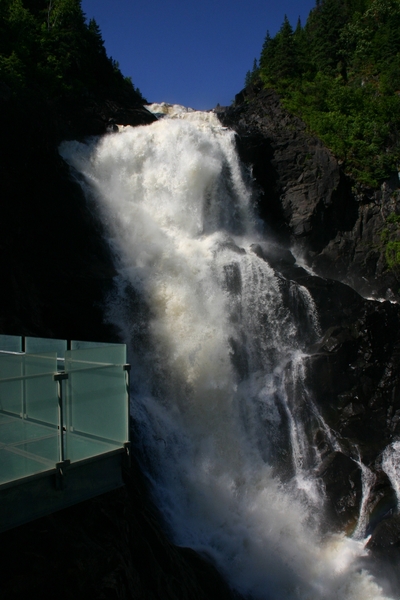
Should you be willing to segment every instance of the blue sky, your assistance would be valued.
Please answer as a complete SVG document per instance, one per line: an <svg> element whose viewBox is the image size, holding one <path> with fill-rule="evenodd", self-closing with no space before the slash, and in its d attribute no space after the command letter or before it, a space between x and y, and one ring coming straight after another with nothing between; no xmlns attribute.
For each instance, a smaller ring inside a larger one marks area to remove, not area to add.
<svg viewBox="0 0 400 600"><path fill-rule="evenodd" d="M303 26L310 11L315 5L315 0L228 0L204 0L197 2L178 0L154 0L150 3L136 0L82 0L82 8L88 19L94 17L100 27L108 55L119 62L122 73L126 76L131 76L133 82L150 102L166 102L180 104L202 110L212 109L217 103L228 106L243 87L246 72L252 68L254 58L258 59L267 30L273 35L278 31L286 14L294 28L300 15Z"/></svg>

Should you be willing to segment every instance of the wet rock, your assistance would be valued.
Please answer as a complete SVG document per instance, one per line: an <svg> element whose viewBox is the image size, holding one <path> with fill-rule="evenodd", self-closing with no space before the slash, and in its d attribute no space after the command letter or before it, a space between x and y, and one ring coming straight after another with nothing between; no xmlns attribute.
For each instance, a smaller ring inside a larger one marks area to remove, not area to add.
<svg viewBox="0 0 400 600"><path fill-rule="evenodd" d="M398 567L400 560L400 515L396 514L381 521L372 534L370 539L367 545L367 549L371 552L375 560L374 572L378 574L380 581L385 582L391 597L395 597L400 584L400 575Z"/></svg>
<svg viewBox="0 0 400 600"><path fill-rule="evenodd" d="M396 556L400 557L400 515L394 515L396 516L389 517L382 521L375 529L368 543L368 548L373 549L377 552L385 552L385 556L388 550L389 550L393 557Z"/></svg>
<svg viewBox="0 0 400 600"><path fill-rule="evenodd" d="M292 253L286 248L277 244L271 243L266 243L262 244L251 244L251 251L264 260L269 263L270 266L275 269L284 269L288 267L292 267L296 261Z"/></svg>
<svg viewBox="0 0 400 600"><path fill-rule="evenodd" d="M244 162L248 164L258 189L258 207L261 216L279 238L297 249L317 274L348 283L364 295L382 298L400 299L400 278L396 269L389 268L386 258L384 236L390 234L391 239L399 239L398 224L388 224L386 220L391 213L400 214L399 178L396 174L375 190L357 184L344 174L343 167L317 137L309 134L304 123L287 112L280 103L279 95L273 89L263 90L258 85L250 86L237 95L234 105L218 114L222 122L236 130L239 151Z"/></svg>
<svg viewBox="0 0 400 600"><path fill-rule="evenodd" d="M356 462L347 456L340 452L333 452L325 458L318 470L317 475L323 480L326 492L329 522L338 528L338 530L347 530L349 533L355 526L359 512L359 505L361 500L362 490L361 471ZM345 488L347 493L342 493Z"/></svg>
<svg viewBox="0 0 400 600"><path fill-rule="evenodd" d="M366 531L366 536L373 535L378 525L384 520L393 517L397 511L397 496L391 485L390 481L386 473L378 469L370 496L370 502L368 506L368 511L369 515L368 524Z"/></svg>

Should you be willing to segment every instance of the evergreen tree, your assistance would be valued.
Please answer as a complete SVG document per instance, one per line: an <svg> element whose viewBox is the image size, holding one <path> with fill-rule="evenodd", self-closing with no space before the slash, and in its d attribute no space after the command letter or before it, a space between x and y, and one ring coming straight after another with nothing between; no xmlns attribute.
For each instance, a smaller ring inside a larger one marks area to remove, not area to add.
<svg viewBox="0 0 400 600"><path fill-rule="evenodd" d="M87 24L81 6L81 0L0 0L0 79L9 85L15 93L34 85L36 90L41 89L43 95L54 98L63 96L72 99L78 99L88 94L120 96L138 103L141 97L135 89L130 79L123 77L116 63L107 57L100 30L93 18Z"/></svg>
<svg viewBox="0 0 400 600"><path fill-rule="evenodd" d="M280 80L295 77L298 65L298 61L296 45L293 30L286 15L285 14L283 23L280 30L274 38L271 38L268 30L264 43L260 60L260 73L265 82L275 83Z"/></svg>
<svg viewBox="0 0 400 600"><path fill-rule="evenodd" d="M346 0L323 0L323 2L318 4L315 9L311 12L306 25L306 33L309 49L315 69L326 73L332 72L336 70L342 58L340 50L340 34L348 19L349 12Z"/></svg>
<svg viewBox="0 0 400 600"><path fill-rule="evenodd" d="M295 31L294 32L293 38L296 51L296 61L297 77L300 78L306 74L311 70L310 54L309 49L308 42L305 30L302 26L300 17L299 15Z"/></svg>
<svg viewBox="0 0 400 600"><path fill-rule="evenodd" d="M264 84L278 90L287 108L304 119L311 130L320 136L336 155L345 161L348 172L361 181L374 185L395 170L400 162L400 0L316 0L316 6L311 12L303 29L299 19L294 33L286 16L279 32L273 37L267 32L262 49L259 64L260 77Z"/></svg>
<svg viewBox="0 0 400 600"><path fill-rule="evenodd" d="M253 67L251 71L250 70L246 73L245 82L245 87L255 82L258 78L259 74L259 70L256 57L255 59L254 57L253 66Z"/></svg>

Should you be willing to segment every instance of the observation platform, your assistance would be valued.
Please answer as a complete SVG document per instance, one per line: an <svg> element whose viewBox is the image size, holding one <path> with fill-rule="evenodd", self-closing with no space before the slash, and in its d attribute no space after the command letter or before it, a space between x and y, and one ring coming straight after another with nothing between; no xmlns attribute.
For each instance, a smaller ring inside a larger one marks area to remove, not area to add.
<svg viewBox="0 0 400 600"><path fill-rule="evenodd" d="M126 346L122 344L110 344L0 335L0 532L111 490L123 485L122 470L125 464L129 464L129 366L126 362Z"/></svg>

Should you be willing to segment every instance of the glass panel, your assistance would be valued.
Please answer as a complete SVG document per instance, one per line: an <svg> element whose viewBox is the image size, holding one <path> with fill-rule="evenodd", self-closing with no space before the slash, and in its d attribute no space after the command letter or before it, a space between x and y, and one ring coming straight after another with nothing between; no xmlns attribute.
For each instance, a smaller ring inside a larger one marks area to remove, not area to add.
<svg viewBox="0 0 400 600"><path fill-rule="evenodd" d="M56 462L58 462L59 453L58 434L56 433L49 435L47 431L47 436L32 440L27 440L19 444L13 446L14 450L22 451L32 458L46 460L50 463L50 467L54 467Z"/></svg>
<svg viewBox="0 0 400 600"><path fill-rule="evenodd" d="M0 449L0 483L4 483L18 479L44 471L48 470L55 466L38 460L31 456L16 453L11 449Z"/></svg>
<svg viewBox="0 0 400 600"><path fill-rule="evenodd" d="M71 348L72 350L85 348L91 348L98 347L109 346L110 344L106 342L100 342L82 341L72 340L71 343Z"/></svg>
<svg viewBox="0 0 400 600"><path fill-rule="evenodd" d="M53 434L54 430L42 425L27 421L20 418L13 418L11 422L0 424L0 438L1 442L7 445L14 445L29 440L41 439L42 438Z"/></svg>
<svg viewBox="0 0 400 600"><path fill-rule="evenodd" d="M52 376L57 370L57 356L55 352L41 355L29 354L24 355L25 371L25 393L26 415L28 419L34 419L55 427L58 425L58 396L57 383Z"/></svg>
<svg viewBox="0 0 400 600"><path fill-rule="evenodd" d="M23 383L22 378L15 381L3 381L4 379L19 378L23 376L23 367L24 355L12 354L0 354L0 411L5 411L20 416L24 413L23 400Z"/></svg>
<svg viewBox="0 0 400 600"><path fill-rule="evenodd" d="M0 351L17 352L22 352L22 340L21 336L16 336L6 335L0 334Z"/></svg>
<svg viewBox="0 0 400 600"><path fill-rule="evenodd" d="M27 353L35 354L42 353L56 352L59 359L60 358L64 358L65 351L67 350L67 340L47 338L25 337L25 349Z"/></svg>
<svg viewBox="0 0 400 600"><path fill-rule="evenodd" d="M116 449L121 448L121 444L115 444L98 441L81 435L69 433L67 437L66 452L68 459L72 462L100 455Z"/></svg>
<svg viewBox="0 0 400 600"><path fill-rule="evenodd" d="M113 345L88 346L66 352L65 357L65 368L69 376L66 383L67 393L67 402L66 413L67 423L66 446L66 459L75 460L92 456L105 452L113 448L118 448L129 439L128 432L128 399L126 385L126 373L121 366L126 363L126 346L122 344Z"/></svg>
<svg viewBox="0 0 400 600"><path fill-rule="evenodd" d="M5 482L52 469L59 460L59 434L58 430L14 417L0 419L0 484Z"/></svg>
<svg viewBox="0 0 400 600"><path fill-rule="evenodd" d="M127 441L127 402L126 375L122 368L117 366L108 366L103 368L93 368L87 371L80 370L69 374L68 385L69 391L68 398L71 408L68 414L70 415L69 430L76 430L83 433L109 440L123 443Z"/></svg>
<svg viewBox="0 0 400 600"><path fill-rule="evenodd" d="M65 364L66 370L75 370L89 367L90 365L79 364L79 361L110 364L117 364L121 365L126 363L126 344L115 344L109 345L83 348L72 350L65 352Z"/></svg>
<svg viewBox="0 0 400 600"><path fill-rule="evenodd" d="M53 380L56 369L57 359L55 352L47 355L0 354L0 409L5 412L0 415L0 482L9 481L44 471L54 467L59 460L58 400L57 383ZM16 381L6 381L14 377Z"/></svg>

